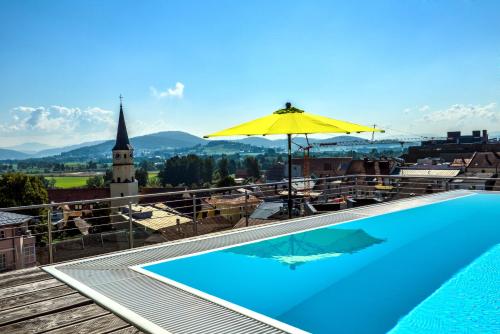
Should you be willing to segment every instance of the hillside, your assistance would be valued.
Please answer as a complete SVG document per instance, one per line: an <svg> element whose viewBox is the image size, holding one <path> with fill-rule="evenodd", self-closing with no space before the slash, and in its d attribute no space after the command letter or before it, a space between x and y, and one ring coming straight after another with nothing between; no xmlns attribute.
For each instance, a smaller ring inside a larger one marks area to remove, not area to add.
<svg viewBox="0 0 500 334"><path fill-rule="evenodd" d="M9 149L4 149L0 148L0 160L15 160L26 159L30 157L30 155L25 153Z"/></svg>
<svg viewBox="0 0 500 334"><path fill-rule="evenodd" d="M199 144L205 144L205 140L185 132L177 131L166 131L142 136L134 137L130 139L132 145L136 151L152 151L170 149L186 148L195 146ZM113 140L108 140L96 145L88 146L62 153L61 156L74 157L104 155L110 154L115 141Z"/></svg>

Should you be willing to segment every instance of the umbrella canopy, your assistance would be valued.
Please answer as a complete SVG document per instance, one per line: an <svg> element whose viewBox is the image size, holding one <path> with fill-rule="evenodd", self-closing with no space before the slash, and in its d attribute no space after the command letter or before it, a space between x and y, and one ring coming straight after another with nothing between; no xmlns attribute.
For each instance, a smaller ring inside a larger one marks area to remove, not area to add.
<svg viewBox="0 0 500 334"><path fill-rule="evenodd" d="M310 231L294 235L287 236L250 244L228 249L224 251L250 256L273 259L283 264L288 265L293 269L298 265L327 258L340 256L344 254L353 253L384 241L383 239L379 239L371 236L362 229L339 229L330 228Z"/></svg>
<svg viewBox="0 0 500 334"><path fill-rule="evenodd" d="M217 132L204 136L205 138L221 136L228 136L245 135L249 136L256 135L271 135L286 134L288 138L288 208L289 218L292 218L291 156L291 135L296 134L339 133L344 133L348 134L352 133L371 132L384 132L374 127L370 127L324 117L307 113L300 109L291 106L291 103L286 103L285 109L281 109L268 116L263 117Z"/></svg>
<svg viewBox="0 0 500 334"><path fill-rule="evenodd" d="M371 127L356 124L307 113L297 108L293 107L288 102L286 108L275 111L273 114L250 121L206 136L207 137L245 135L249 136L254 135L300 134L331 133L344 133L381 132L382 130Z"/></svg>

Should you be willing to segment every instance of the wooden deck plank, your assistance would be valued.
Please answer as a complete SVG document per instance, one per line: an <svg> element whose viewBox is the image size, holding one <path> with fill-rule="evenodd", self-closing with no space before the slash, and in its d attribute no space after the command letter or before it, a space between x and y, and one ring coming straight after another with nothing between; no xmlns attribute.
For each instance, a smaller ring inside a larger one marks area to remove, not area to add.
<svg viewBox="0 0 500 334"><path fill-rule="evenodd" d="M0 299L6 298L28 293L33 293L34 291L65 285L56 279L50 279L37 282L24 284L6 288L0 290Z"/></svg>
<svg viewBox="0 0 500 334"><path fill-rule="evenodd" d="M27 270L20 274L17 270L11 273L3 274L0 278L0 289L12 287L19 285L41 281L46 280L52 278L49 274L39 269L37 271Z"/></svg>
<svg viewBox="0 0 500 334"><path fill-rule="evenodd" d="M8 278L21 276L37 272L43 272L42 268L36 267L29 267L31 268L20 269L11 271L3 272L5 273L0 273L0 281L4 279L8 279Z"/></svg>
<svg viewBox="0 0 500 334"><path fill-rule="evenodd" d="M54 278L37 267L0 274L0 333L25 334L31 334L44 332L57 333L84 333L144 334L136 328L107 310L97 305L91 300L80 294L75 290Z"/></svg>
<svg viewBox="0 0 500 334"><path fill-rule="evenodd" d="M4 325L15 322L19 322L25 320L39 316L80 306L91 303L91 300L75 292L74 294L60 297L15 308L6 310L0 312L0 325Z"/></svg>
<svg viewBox="0 0 500 334"><path fill-rule="evenodd" d="M6 298L0 299L0 311L1 311L26 305L42 301L51 299L70 294L75 293L75 290L65 285L50 288L41 290L37 290L32 292Z"/></svg>
<svg viewBox="0 0 500 334"><path fill-rule="evenodd" d="M108 314L109 312L95 304L82 306L73 308L59 312L42 316L19 322L12 323L8 325L0 327L0 333L19 334L25 334L38 333L59 328Z"/></svg>
<svg viewBox="0 0 500 334"><path fill-rule="evenodd" d="M110 332L108 333L113 334L145 334L136 328L131 326L123 329L122 329ZM1 331L1 327L0 329Z"/></svg>
<svg viewBox="0 0 500 334"><path fill-rule="evenodd" d="M103 316L99 317L89 320L81 322L77 324L67 326L54 330L46 332L48 334L65 334L69 333L88 334L101 334L108 333L114 330L122 329L130 326L128 323L113 314Z"/></svg>

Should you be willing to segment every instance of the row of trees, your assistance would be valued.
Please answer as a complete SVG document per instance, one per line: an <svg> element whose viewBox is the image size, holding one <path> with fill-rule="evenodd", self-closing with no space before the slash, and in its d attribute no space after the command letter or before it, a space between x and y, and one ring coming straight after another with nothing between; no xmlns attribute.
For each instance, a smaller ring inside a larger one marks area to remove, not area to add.
<svg viewBox="0 0 500 334"><path fill-rule="evenodd" d="M207 187L214 185L221 187L234 185L235 181L231 174L234 174L237 168L245 168L248 176L254 179L260 178L260 169L258 160L253 157L246 157L241 164L240 160L230 159L226 156L222 156L220 159L216 160L212 157L200 157L196 155L188 155L186 156L178 156L168 159L160 170L158 177L159 181L163 186L170 185L174 186L183 185L194 187L202 186Z"/></svg>
<svg viewBox="0 0 500 334"><path fill-rule="evenodd" d="M175 186L180 184L189 185L198 185L212 182L215 164L214 159L210 157L206 158L201 158L196 155L181 156L183 157L176 156L167 160L158 175L158 179L163 186L169 184Z"/></svg>

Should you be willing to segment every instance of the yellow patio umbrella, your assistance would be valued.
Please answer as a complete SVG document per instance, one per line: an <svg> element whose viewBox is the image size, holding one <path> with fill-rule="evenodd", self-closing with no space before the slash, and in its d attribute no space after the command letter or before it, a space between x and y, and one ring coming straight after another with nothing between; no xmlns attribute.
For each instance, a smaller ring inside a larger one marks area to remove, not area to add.
<svg viewBox="0 0 500 334"><path fill-rule="evenodd" d="M286 107L276 111L272 114L217 132L204 136L205 138L222 136L226 136L247 135L245 136L260 135L264 136L271 135L286 134L288 139L288 208L289 218L292 218L291 173L291 159L292 155L291 148L291 140L293 134L301 134L305 135L323 133L346 133L344 134L367 132L382 132L384 131L373 127L365 126L311 114L297 108L292 107L291 103L286 103Z"/></svg>

